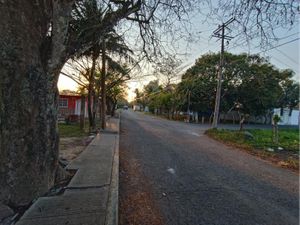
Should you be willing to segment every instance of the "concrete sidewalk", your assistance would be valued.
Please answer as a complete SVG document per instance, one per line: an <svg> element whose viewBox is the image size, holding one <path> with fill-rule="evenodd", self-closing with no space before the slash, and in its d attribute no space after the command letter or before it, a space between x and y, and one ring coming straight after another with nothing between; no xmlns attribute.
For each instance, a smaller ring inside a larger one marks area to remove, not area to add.
<svg viewBox="0 0 300 225"><path fill-rule="evenodd" d="M21 218L16 225L97 225L116 225L118 222L118 193L119 147L119 119L114 118L110 118L107 124L107 130L97 135L93 141L89 144L84 152L66 167L67 170L76 170L76 173L67 186L63 194L51 197L41 197L31 206Z"/></svg>

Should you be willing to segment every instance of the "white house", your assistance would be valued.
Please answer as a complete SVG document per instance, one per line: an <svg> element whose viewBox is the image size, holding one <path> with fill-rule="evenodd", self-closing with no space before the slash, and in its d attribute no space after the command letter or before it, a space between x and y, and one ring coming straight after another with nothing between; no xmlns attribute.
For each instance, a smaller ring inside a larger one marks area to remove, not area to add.
<svg viewBox="0 0 300 225"><path fill-rule="evenodd" d="M276 108L275 110L274 108L274 115L276 115L280 116L281 120L278 124L281 125L299 125L300 119L300 114L299 109L293 109L291 115L290 113L290 109L286 108L283 109L283 115L280 114L281 110L280 108Z"/></svg>

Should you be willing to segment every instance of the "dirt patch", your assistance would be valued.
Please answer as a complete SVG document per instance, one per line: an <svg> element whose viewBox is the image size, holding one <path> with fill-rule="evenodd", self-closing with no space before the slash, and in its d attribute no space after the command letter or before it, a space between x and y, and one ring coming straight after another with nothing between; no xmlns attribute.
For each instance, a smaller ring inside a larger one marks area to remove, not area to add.
<svg viewBox="0 0 300 225"><path fill-rule="evenodd" d="M165 224L158 208L155 204L153 196L151 192L151 188L145 177L142 175L138 161L131 156L125 149L120 149L120 176L119 180L120 184L119 189L120 196L119 197L120 202L119 207L119 225L161 225Z"/></svg>
<svg viewBox="0 0 300 225"><path fill-rule="evenodd" d="M62 160L69 162L76 158L79 154L83 152L83 151L93 138L94 137L70 137L66 138L60 138L60 145L59 158Z"/></svg>

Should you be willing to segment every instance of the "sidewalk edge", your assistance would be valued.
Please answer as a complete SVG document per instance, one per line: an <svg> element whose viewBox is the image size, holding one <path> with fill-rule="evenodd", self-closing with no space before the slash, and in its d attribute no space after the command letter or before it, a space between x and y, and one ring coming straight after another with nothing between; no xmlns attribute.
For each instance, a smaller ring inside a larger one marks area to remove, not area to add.
<svg viewBox="0 0 300 225"><path fill-rule="evenodd" d="M119 145L120 125L120 116L119 114L118 129L119 127L118 133L116 136L115 147L114 152L113 165L111 177L111 181L109 193L109 198L108 200L106 214L105 225L118 225L118 205L119 185Z"/></svg>

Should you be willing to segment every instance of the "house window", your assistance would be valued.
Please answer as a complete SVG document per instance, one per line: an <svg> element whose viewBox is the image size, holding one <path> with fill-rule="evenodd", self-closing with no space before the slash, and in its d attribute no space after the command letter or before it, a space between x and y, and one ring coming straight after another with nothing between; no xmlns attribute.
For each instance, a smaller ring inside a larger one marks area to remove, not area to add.
<svg viewBox="0 0 300 225"><path fill-rule="evenodd" d="M59 108L68 108L68 99L64 98L60 98L59 101Z"/></svg>

